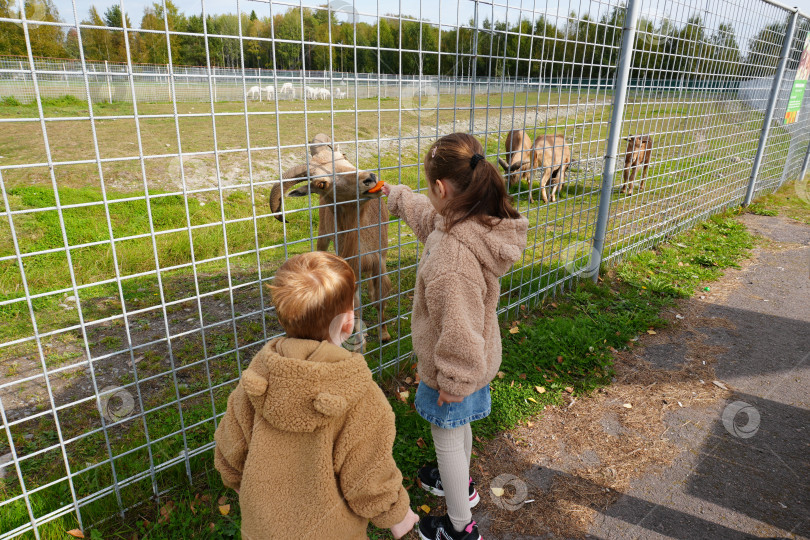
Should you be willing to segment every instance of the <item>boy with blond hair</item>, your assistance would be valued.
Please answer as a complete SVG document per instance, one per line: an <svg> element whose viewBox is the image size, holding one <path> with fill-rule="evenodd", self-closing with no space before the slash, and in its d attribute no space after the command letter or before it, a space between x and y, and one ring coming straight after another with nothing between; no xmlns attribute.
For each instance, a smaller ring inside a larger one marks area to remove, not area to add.
<svg viewBox="0 0 810 540"><path fill-rule="evenodd" d="M225 484L239 492L244 539L320 538L365 539L369 519L376 527L389 528L396 539L406 534L419 519L409 507L409 497L402 485L402 476L391 455L395 435L394 414L362 356L339 346L353 332L355 277L351 267L341 258L324 251L293 256L280 267L270 288L278 317L288 336L270 341L257 353L228 400L227 410L216 431L215 464Z"/></svg>

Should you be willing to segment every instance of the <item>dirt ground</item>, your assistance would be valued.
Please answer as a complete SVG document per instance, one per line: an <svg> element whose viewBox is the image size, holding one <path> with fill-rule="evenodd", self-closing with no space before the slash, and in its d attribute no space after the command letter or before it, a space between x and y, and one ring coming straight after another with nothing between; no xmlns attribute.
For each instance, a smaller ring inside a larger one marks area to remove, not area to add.
<svg viewBox="0 0 810 540"><path fill-rule="evenodd" d="M810 538L810 227L786 218L747 215L740 219L762 239L742 268L732 270L697 297L682 301L665 316L672 324L654 335L643 334L629 349L618 353L615 383L599 392L547 410L544 414L484 445L471 472L479 484L483 502L473 513L486 540L589 538L702 539ZM492 486L506 488L501 498L493 495Z"/></svg>

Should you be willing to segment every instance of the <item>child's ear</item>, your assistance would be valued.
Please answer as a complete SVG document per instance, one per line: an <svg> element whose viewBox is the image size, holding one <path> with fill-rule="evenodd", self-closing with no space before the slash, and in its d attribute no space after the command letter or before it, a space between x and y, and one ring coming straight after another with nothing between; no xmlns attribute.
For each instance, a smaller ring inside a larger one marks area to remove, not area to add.
<svg viewBox="0 0 810 540"><path fill-rule="evenodd" d="M445 180L437 179L435 183L437 187L438 194L441 199L444 199L447 195L447 188L445 184Z"/></svg>
<svg viewBox="0 0 810 540"><path fill-rule="evenodd" d="M355 311L351 310L344 313L344 319L341 328L341 333L346 334L352 335L354 328L354 312Z"/></svg>

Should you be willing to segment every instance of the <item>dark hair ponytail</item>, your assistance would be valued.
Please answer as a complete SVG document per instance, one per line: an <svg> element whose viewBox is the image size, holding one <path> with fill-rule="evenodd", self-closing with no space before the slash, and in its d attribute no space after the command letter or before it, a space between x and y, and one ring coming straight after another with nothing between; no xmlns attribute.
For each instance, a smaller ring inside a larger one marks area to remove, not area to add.
<svg viewBox="0 0 810 540"><path fill-rule="evenodd" d="M470 135L462 133L454 133L438 139L428 151L423 164L432 190L437 179L451 182L456 194L443 210L447 231L457 224L468 219L472 218L485 225L493 226L502 219L514 219L520 217L519 212L511 205L512 197L506 192L505 181L495 166L483 158L483 148L479 141Z"/></svg>

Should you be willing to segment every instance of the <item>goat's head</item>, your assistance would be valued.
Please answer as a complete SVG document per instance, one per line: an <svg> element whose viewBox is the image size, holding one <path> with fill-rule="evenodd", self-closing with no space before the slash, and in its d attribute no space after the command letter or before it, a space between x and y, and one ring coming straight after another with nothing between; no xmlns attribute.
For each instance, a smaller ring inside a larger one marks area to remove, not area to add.
<svg viewBox="0 0 810 540"><path fill-rule="evenodd" d="M531 141L523 130L512 130L507 136L505 144L505 151L509 160L508 162L502 158L498 157L498 162L506 175L529 165L531 160Z"/></svg>
<svg viewBox="0 0 810 540"><path fill-rule="evenodd" d="M311 156L308 163L299 164L285 171L281 182L272 188L270 196L270 206L279 221L285 220L280 213L282 192L291 197L306 197L309 193L318 194L326 203L352 201L361 198L378 198L382 196L381 192L372 193L368 191L377 184L378 178L373 172L358 170L332 142L326 134L317 134L309 144ZM288 192L291 187L302 182L308 182L307 185L301 186Z"/></svg>
<svg viewBox="0 0 810 540"><path fill-rule="evenodd" d="M647 147L651 144L651 137L646 135L630 135L622 139L627 140L627 152L629 153L638 150L640 151Z"/></svg>

